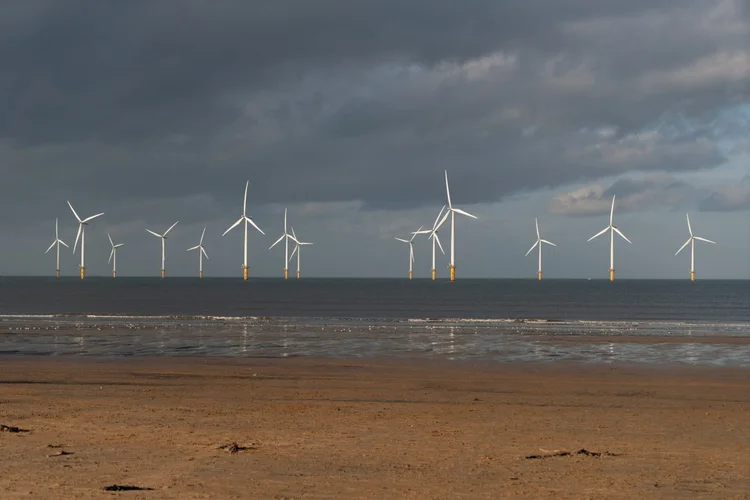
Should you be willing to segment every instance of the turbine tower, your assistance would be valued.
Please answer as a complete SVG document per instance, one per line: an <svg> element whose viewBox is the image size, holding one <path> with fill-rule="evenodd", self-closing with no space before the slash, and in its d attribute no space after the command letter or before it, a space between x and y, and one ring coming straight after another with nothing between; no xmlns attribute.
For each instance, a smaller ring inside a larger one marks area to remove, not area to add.
<svg viewBox="0 0 750 500"><path fill-rule="evenodd" d="M224 232L222 236L226 235L230 231L241 223L245 221L244 230L244 246L243 275L244 280L248 279L247 250L248 224L252 225L256 229L262 234L266 235L254 222L251 217L246 216L247 190L248 192L249 181L247 181L245 191L243 205L243 212L241 217L231 226Z"/></svg>
<svg viewBox="0 0 750 500"><path fill-rule="evenodd" d="M450 281L455 281L455 215L458 214L467 216L478 220L478 217L460 209L453 207L451 200L448 181L447 171L446 169L445 174L446 191L448 204L448 209L444 216L444 220L449 214L451 218L451 243L450 268ZM443 221L442 220L440 224L441 226Z"/></svg>
<svg viewBox="0 0 750 500"><path fill-rule="evenodd" d="M442 254L445 255L445 253L440 242L438 235L439 230L440 226L444 223L446 219L444 218L440 220L446 207L444 204L435 221L431 230L426 231L429 235L428 239L432 239L432 261L431 276L432 280L436 280L436 243L438 246Z"/></svg>
<svg viewBox="0 0 750 500"><path fill-rule="evenodd" d="M680 249L675 253L675 256L681 252L689 243L691 247L691 259L690 280L693 281L695 280L695 275L694 264L695 260L694 256L695 240L697 240L713 244L716 244L716 242L701 237L695 236L693 234L690 222L689 216L690 215L686 214L687 222L688 227L690 236Z"/></svg>
<svg viewBox="0 0 750 500"><path fill-rule="evenodd" d="M111 252L108 261L109 264L110 260L113 264L113 270L112 272L113 278L116 278L116 261L117 249L123 246L125 244L114 244L111 237L108 232L108 238L111 245Z"/></svg>
<svg viewBox="0 0 750 500"><path fill-rule="evenodd" d="M69 201L67 202L78 223L78 231L74 246L73 253L75 253L79 237L81 241L81 252L80 275L81 280L85 278L85 228L89 222L96 218L100 217L103 213L97 214L84 219L81 219L76 212Z"/></svg>
<svg viewBox="0 0 750 500"><path fill-rule="evenodd" d="M608 230L610 233L610 266L609 271L610 281L614 281L615 277L614 260L614 234L616 233L629 243L633 244L617 227L613 225L613 215L615 200L615 195L613 195L609 222L608 226L598 233L587 240L590 241L607 232Z"/></svg>
<svg viewBox="0 0 750 500"><path fill-rule="evenodd" d="M161 239L161 277L163 280L166 276L165 267L166 254L165 249L165 242L167 238L167 234L177 225L179 221L170 226L162 235L148 229L146 231L155 236Z"/></svg>
<svg viewBox="0 0 750 500"><path fill-rule="evenodd" d="M294 240L293 236L287 232L287 210L285 207L284 218L284 229L283 233L280 238L269 247L269 251L270 250L279 243L283 240L285 240L285 248L284 271L284 279L288 279L288 263L290 259L288 250L289 246L289 240L292 239Z"/></svg>
<svg viewBox="0 0 750 500"><path fill-rule="evenodd" d="M295 247L290 257L290 261L294 256L296 252L297 258L297 279L301 278L300 267L300 262L301 246L308 246L314 244L310 242L302 242L298 240L294 231L293 226L291 229L292 233L291 238L295 243Z"/></svg>
<svg viewBox="0 0 750 500"><path fill-rule="evenodd" d="M56 217L55 228L55 239L46 251L45 254L49 252L53 247L57 246L56 253L56 278L60 278L60 244L68 248L69 248L67 244L59 238L58 224L58 220Z"/></svg>
<svg viewBox="0 0 750 500"><path fill-rule="evenodd" d="M409 244L409 279L411 280L413 277L413 264L415 260L413 246L413 242L417 235L423 233L423 226L421 226L416 232L412 232L412 237L408 240L400 238L393 238L396 240L405 243Z"/></svg>
<svg viewBox="0 0 750 500"><path fill-rule="evenodd" d="M552 246L556 246L555 244L546 240L541 239L539 229L538 223L538 219L535 217L535 221L536 229L537 239L533 246L529 250L525 255L528 256L534 248L538 246L538 280L542 280L542 244L547 244Z"/></svg>
<svg viewBox="0 0 750 500"><path fill-rule="evenodd" d="M199 243L199 245L192 247L186 250L189 251L198 250L199 258L199 278L203 278L203 266L202 262L204 255L208 261L208 256L202 244L205 234L206 228L204 227Z"/></svg>

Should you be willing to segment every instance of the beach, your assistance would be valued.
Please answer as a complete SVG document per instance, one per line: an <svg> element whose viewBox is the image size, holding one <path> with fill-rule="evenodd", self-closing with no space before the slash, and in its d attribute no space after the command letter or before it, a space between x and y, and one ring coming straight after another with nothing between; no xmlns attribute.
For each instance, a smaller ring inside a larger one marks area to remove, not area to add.
<svg viewBox="0 0 750 500"><path fill-rule="evenodd" d="M130 358L7 356L0 359L0 424L29 432L0 432L0 497L5 498L393 498L635 498L746 498L750 493L750 432L746 423L750 399L746 369L701 366L550 363L480 363L414 360L295 358L279 359L134 357ZM112 485L144 487L151 490L110 493L102 489Z"/></svg>

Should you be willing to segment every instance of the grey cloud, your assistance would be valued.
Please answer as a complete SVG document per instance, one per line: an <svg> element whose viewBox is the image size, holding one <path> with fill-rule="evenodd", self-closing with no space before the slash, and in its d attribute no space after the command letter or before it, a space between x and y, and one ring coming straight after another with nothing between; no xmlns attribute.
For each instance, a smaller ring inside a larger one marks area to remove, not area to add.
<svg viewBox="0 0 750 500"><path fill-rule="evenodd" d="M699 187L665 173L635 178L626 177L618 179L608 186L597 184L586 185L565 193L556 194L549 203L549 210L552 214L578 216L600 215L609 213L612 197L616 196L617 210L623 212L643 212L664 210L695 209L706 212L737 211L750 209L750 177L745 177L738 183Z"/></svg>
<svg viewBox="0 0 750 500"><path fill-rule="evenodd" d="M142 1L127 2L11 2L0 23L0 170L11 190L6 197L18 202L37 192L40 200L28 209L35 217L69 197L107 208L114 218L131 219L141 210L217 214L234 204L246 178L252 179L251 203L355 202L358 207L395 209L442 204L442 169L449 169L453 188L463 204L498 201L509 195L634 172L707 170L724 162L716 133L724 107L748 100L748 5L746 1L683 2L649 1L536 0L524 2L485 0L463 4L429 1L310 2L299 0L272 2ZM684 116L693 121L687 130L676 125Z"/></svg>

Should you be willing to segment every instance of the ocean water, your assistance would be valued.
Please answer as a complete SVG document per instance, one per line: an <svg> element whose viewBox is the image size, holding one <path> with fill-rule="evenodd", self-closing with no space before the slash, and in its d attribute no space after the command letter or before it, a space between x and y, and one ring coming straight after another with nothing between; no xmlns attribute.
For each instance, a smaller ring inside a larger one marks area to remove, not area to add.
<svg viewBox="0 0 750 500"><path fill-rule="evenodd" d="M0 283L0 354L127 356L131 355L280 357L301 356L337 357L422 357L469 361L569 361L603 363L679 363L750 367L750 281L622 280L612 283L602 280L464 280L458 282L394 279L252 279L246 282L237 279L147 278L89 278L84 281L72 278L1 278Z"/></svg>

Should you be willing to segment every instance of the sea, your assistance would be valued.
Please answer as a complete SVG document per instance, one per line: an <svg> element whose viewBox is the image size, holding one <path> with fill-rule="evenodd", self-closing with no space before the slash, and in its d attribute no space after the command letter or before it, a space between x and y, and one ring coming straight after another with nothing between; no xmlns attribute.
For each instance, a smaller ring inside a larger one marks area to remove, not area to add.
<svg viewBox="0 0 750 500"><path fill-rule="evenodd" d="M456 281L414 279L304 279L168 278L52 278L0 276L0 356L91 356L98 357L151 356L285 357L435 359L462 362L545 362L675 364L750 367L750 280L682 280L552 280L464 279Z"/></svg>

